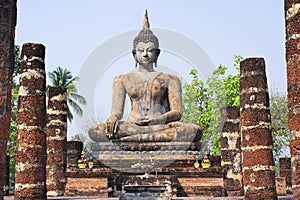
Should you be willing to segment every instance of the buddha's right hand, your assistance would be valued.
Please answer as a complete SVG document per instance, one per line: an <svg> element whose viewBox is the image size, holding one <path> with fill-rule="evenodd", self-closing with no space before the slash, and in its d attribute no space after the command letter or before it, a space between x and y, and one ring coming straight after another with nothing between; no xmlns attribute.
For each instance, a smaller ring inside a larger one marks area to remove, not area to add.
<svg viewBox="0 0 300 200"><path fill-rule="evenodd" d="M118 119L114 116L109 117L106 121L106 134L108 138L112 138L113 136L117 131L118 123Z"/></svg>

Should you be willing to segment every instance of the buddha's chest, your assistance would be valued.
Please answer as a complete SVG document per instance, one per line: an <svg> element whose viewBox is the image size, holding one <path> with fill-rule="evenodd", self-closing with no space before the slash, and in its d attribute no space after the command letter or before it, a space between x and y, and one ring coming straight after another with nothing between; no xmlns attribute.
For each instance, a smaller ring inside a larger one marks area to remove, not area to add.
<svg viewBox="0 0 300 200"><path fill-rule="evenodd" d="M147 98L158 99L162 98L167 91L168 86L167 83L169 82L162 77L158 75L154 76L147 77L141 76L134 76L126 78L129 79L123 83L126 91L130 98L135 99Z"/></svg>

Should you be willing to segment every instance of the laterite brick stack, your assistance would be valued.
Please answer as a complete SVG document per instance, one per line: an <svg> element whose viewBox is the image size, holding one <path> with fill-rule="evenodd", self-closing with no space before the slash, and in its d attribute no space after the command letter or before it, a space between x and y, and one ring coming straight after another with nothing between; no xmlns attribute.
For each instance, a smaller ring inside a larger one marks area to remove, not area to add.
<svg viewBox="0 0 300 200"><path fill-rule="evenodd" d="M18 107L17 134L17 149L16 162L15 195L15 199L46 199L46 137L45 131L46 121L46 97L45 93L46 89L45 64L44 65L45 51L45 47L41 44L27 43L23 45L21 55L22 60L20 70L20 81Z"/></svg>
<svg viewBox="0 0 300 200"><path fill-rule="evenodd" d="M7 143L9 136L10 127L11 111L11 100L12 78L14 66L14 41L15 37L16 15L16 0L0 0L0 78L0 140L0 200L3 199L4 194L3 187L5 183L4 176L5 178L5 169L6 157Z"/></svg>
<svg viewBox="0 0 300 200"><path fill-rule="evenodd" d="M280 177L284 177L286 181L286 191L287 189L286 193L288 194L292 194L292 182L291 173L292 175L291 168L291 159L289 158L281 158L279 159L280 171Z"/></svg>
<svg viewBox="0 0 300 200"><path fill-rule="evenodd" d="M65 91L65 87L59 86L54 87L49 87L49 93L47 113L47 135L46 139L47 147L47 164L46 168L47 186L47 196L63 196L64 190L66 183L66 177L65 175L67 159L67 105Z"/></svg>
<svg viewBox="0 0 300 200"><path fill-rule="evenodd" d="M221 156L222 160L221 164L225 169L226 173L224 181L224 186L228 196L242 196L243 194L242 174L241 161L241 146L240 123L240 112L239 107L231 106L221 108L221 119L222 123L221 132Z"/></svg>
<svg viewBox="0 0 300 200"><path fill-rule="evenodd" d="M79 141L67 141L67 167L77 167L78 161L81 155L81 153L83 149L83 143Z"/></svg>
<svg viewBox="0 0 300 200"><path fill-rule="evenodd" d="M6 156L5 172L4 181L4 185L3 187L4 193L3 192L4 196L8 196L9 194L9 182L10 166L10 157L8 156Z"/></svg>
<svg viewBox="0 0 300 200"><path fill-rule="evenodd" d="M285 9L286 35L286 53L287 73L287 77L288 109L289 110L288 117L288 124L290 132L290 143L291 161L292 177L293 199L300 199L300 75L299 77L300 71L300 0L285 0L284 11Z"/></svg>
<svg viewBox="0 0 300 200"><path fill-rule="evenodd" d="M271 120L269 106L269 99L265 69L265 63L263 58L250 58L242 61L240 64L240 111L241 135L242 162L244 190L245 199L277 199L275 184L275 176L274 163L272 149Z"/></svg>

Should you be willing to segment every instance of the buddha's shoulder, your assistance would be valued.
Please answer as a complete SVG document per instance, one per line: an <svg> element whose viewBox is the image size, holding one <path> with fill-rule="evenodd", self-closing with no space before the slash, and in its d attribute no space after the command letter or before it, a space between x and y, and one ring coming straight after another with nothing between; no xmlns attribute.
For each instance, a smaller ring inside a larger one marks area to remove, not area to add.
<svg viewBox="0 0 300 200"><path fill-rule="evenodd" d="M166 79L176 81L180 81L179 77L177 75L168 73L161 72L160 75L161 76L165 78Z"/></svg>
<svg viewBox="0 0 300 200"><path fill-rule="evenodd" d="M142 73L138 72L131 72L124 74L120 74L115 77L115 80L125 80L137 78L141 76L145 76ZM173 80L177 81L177 80L179 81L180 80L178 76L174 74L171 74L163 72L151 72L153 73L152 76L160 77L167 80Z"/></svg>
<svg viewBox="0 0 300 200"><path fill-rule="evenodd" d="M120 74L114 77L116 78L113 79L118 80L124 80L131 79L137 76L138 75L134 72L129 72L131 73L121 74Z"/></svg>
<svg viewBox="0 0 300 200"><path fill-rule="evenodd" d="M133 80L137 75L133 72L132 73L120 74L115 76L114 79L115 82L122 82L126 81L125 82L129 80Z"/></svg>

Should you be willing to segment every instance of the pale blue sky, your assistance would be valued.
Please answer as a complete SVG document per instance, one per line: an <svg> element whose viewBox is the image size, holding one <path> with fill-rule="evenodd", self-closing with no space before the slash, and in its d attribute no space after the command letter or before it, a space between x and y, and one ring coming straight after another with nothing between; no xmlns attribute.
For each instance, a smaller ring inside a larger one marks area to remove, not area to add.
<svg viewBox="0 0 300 200"><path fill-rule="evenodd" d="M266 60L268 83L283 92L286 92L286 75L285 52L284 46L285 42L285 35L283 1L279 0L263 0L242 1L238 0L216 1L193 0L187 1L174 1L169 0L159 1L141 1L132 0L124 1L108 0L104 1L96 0L66 0L62 1L54 0L43 1L37 0L18 0L18 18L16 36L16 43L20 45L26 42L32 42L43 43L46 47L46 69L51 71L58 66L67 67L76 75L91 52L104 42L115 36L124 32L140 29L145 8L148 9L151 27L175 31L186 36L198 44L205 50L216 66L220 64L232 66L233 62L233 55L237 54L246 57L262 57Z"/></svg>

